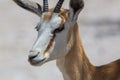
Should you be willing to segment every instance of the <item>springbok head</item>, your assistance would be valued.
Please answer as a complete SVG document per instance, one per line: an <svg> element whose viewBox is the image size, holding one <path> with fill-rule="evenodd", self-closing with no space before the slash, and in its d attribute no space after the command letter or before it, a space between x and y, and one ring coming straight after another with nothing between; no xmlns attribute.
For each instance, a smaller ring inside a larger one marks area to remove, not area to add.
<svg viewBox="0 0 120 80"><path fill-rule="evenodd" d="M57 4L54 9L49 9L48 6L48 0L43 0L43 7L42 7L37 3L32 2L28 0L14 0L17 4L25 9L26 9L36 14L40 17L40 21L37 26L36 29L38 31L38 35L37 39L34 44L31 50L30 51L29 58L29 62L33 65L38 66L36 65L41 65L46 62L60 58L66 55L67 51L67 40L69 39L67 39L69 32L70 27L72 27L76 22L78 15L82 8L83 6L82 0L79 0L78 4L79 3L82 3L82 5L77 5L76 6L77 2L73 1L73 0L70 1L70 8L69 10L61 8L64 1L65 0L59 0ZM81 8L81 9L77 8L80 6Z"/></svg>

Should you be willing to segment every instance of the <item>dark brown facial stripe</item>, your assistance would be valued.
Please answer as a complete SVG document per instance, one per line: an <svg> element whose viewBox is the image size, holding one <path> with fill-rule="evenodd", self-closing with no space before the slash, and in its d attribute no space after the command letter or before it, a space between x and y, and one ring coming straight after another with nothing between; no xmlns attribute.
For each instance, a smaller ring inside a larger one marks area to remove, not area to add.
<svg viewBox="0 0 120 80"><path fill-rule="evenodd" d="M45 54L45 53L49 51L52 46L54 41L54 37L52 37L48 45L43 54L44 56Z"/></svg>

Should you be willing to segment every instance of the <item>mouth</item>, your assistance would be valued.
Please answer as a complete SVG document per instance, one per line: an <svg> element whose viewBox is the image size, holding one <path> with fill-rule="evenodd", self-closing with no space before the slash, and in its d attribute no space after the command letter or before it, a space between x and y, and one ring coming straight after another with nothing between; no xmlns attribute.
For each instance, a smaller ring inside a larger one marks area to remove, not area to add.
<svg viewBox="0 0 120 80"><path fill-rule="evenodd" d="M31 58L28 59L29 63L34 66L41 65L46 61L46 58L44 58L40 60L35 60L35 56L34 58L31 59Z"/></svg>

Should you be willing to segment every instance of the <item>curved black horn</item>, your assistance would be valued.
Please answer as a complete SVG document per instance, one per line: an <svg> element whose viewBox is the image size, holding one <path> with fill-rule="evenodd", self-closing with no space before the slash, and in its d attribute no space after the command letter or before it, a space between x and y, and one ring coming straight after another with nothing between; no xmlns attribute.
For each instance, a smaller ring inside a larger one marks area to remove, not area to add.
<svg viewBox="0 0 120 80"><path fill-rule="evenodd" d="M54 13L59 13L61 8L64 1L65 0L59 0L54 10Z"/></svg>
<svg viewBox="0 0 120 80"><path fill-rule="evenodd" d="M43 12L48 12L48 0L43 0Z"/></svg>

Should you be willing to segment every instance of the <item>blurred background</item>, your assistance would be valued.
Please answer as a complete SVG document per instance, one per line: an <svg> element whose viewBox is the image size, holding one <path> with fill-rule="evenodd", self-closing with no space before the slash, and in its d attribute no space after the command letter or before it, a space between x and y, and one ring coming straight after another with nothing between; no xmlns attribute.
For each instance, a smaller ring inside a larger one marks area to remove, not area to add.
<svg viewBox="0 0 120 80"><path fill-rule="evenodd" d="M62 76L60 72L56 66L55 61L50 61L52 62L47 63L40 67L34 67L29 64L27 60L27 57L32 46L36 38L37 34L36 30L34 29L38 22L39 22L39 18L38 16L23 9L18 6L11 0L0 0L0 80L63 80ZM89 59L93 65L98 66L103 65L109 63L118 59L120 59L120 0L85 0L85 6L80 15L79 16L79 20L78 20L81 37L85 50ZM56 2L59 0L49 0L50 6L50 7L54 7ZM65 0L65 2L63 6L64 8L68 8L68 6L69 0ZM42 0L32 0L38 2L42 5Z"/></svg>

